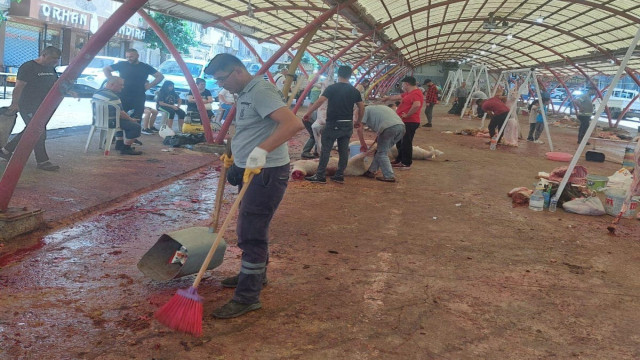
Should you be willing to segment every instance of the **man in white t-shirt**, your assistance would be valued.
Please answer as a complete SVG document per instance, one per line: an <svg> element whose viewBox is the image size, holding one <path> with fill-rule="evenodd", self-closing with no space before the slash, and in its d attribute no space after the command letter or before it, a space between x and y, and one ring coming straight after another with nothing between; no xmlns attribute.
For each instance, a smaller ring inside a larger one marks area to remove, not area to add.
<svg viewBox="0 0 640 360"><path fill-rule="evenodd" d="M224 121L229 111L235 103L235 99L233 94L227 90L223 88L218 94L218 99L220 103L220 109L221 107L224 111L224 112L221 119Z"/></svg>

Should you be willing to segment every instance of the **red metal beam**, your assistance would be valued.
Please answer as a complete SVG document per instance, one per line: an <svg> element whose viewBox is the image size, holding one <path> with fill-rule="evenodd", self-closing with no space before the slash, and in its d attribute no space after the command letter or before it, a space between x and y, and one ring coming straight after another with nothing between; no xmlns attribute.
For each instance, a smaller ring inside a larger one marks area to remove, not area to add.
<svg viewBox="0 0 640 360"><path fill-rule="evenodd" d="M277 6L258 8L253 5L251 12L252 14L258 13L274 11L292 10L309 11L315 11L323 13L331 9L319 7L312 7L308 6L306 7L294 5L290 6ZM247 10L243 11L237 12L227 16L221 17L207 24L202 25L205 27L211 27L223 21L227 21L242 16L248 15L250 12Z"/></svg>
<svg viewBox="0 0 640 360"><path fill-rule="evenodd" d="M260 56L255 49L248 41L243 35L238 32L230 25L225 21L221 21L220 23L229 31L231 32L243 42L243 43L252 53L257 58L261 65L265 64L264 63ZM266 73L270 81L270 82L274 83L274 80L272 75L267 69Z"/></svg>
<svg viewBox="0 0 640 360"><path fill-rule="evenodd" d="M270 59L266 61L256 75L263 75L275 62L282 55L312 28L317 27L339 11L357 1L355 0L348 0L343 3L333 7L317 17L305 27L301 29L293 36L272 55ZM222 144L232 121L225 121L215 141L219 144ZM229 112L228 118L233 118L235 111L235 105Z"/></svg>
<svg viewBox="0 0 640 360"><path fill-rule="evenodd" d="M182 57L169 38L167 37L162 28L160 28L153 18L146 13L142 8L137 12L150 26L161 40L175 59L177 63L182 71L194 98L204 129L205 137L208 143L212 143L214 140L209 117L203 101L194 79Z"/></svg>
<svg viewBox="0 0 640 360"><path fill-rule="evenodd" d="M103 24L71 62L66 70L55 83L41 104L24 131L23 135L0 180L0 211L6 211L27 160L40 136L46 131L46 125L60 103L63 99L64 95L71 87L82 71L94 57L116 33L123 24L145 4L147 0L129 0L121 5Z"/></svg>
<svg viewBox="0 0 640 360"><path fill-rule="evenodd" d="M304 101L303 101L309 92L311 88L315 83L321 75L330 65L334 61L340 57L354 46L364 39L370 36L374 32L372 31L362 35L356 39L350 44L342 49L332 57L330 61L323 65L319 71L314 75L313 79L308 82L304 90L298 99L297 98L296 104L292 111L296 114L299 109L302 105Z"/></svg>

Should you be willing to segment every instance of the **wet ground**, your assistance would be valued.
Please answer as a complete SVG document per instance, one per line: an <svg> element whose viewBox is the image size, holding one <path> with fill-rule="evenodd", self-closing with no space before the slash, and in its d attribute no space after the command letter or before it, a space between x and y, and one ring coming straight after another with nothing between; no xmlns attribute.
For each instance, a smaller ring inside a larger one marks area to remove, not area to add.
<svg viewBox="0 0 640 360"><path fill-rule="evenodd" d="M513 207L506 193L515 186L531 186L538 171L548 171L565 164L545 160L546 146L523 142L516 148L500 146L497 151L488 151L485 138L447 134L441 132L476 126L480 122L443 115L446 109L438 107L434 128L419 128L414 144L425 148L431 144L446 154L435 161L416 161L410 171L397 171L398 183L388 184L364 178L347 178L345 185L292 182L272 224L269 284L262 293L263 309L232 320L214 320L207 315L230 298L233 291L220 287L220 280L237 272L240 263L233 223L224 236L229 245L223 265L207 273L198 291L205 298L203 336L199 338L173 332L152 319L153 312L172 297L176 289L189 287L193 276L162 283L145 278L135 265L163 232L205 224L213 203L217 180L217 161L163 187L129 199L48 234L36 234L22 238L18 250L0 250L0 358L103 359L541 359L632 359L640 357L637 325L640 320L640 261L640 221L624 218L618 226L617 236L609 236L606 228L612 216L590 217L566 213L533 212L524 207ZM615 144L605 151L610 162L582 163L591 173L609 175L621 166L621 147ZM575 151L576 128L550 127L557 151ZM235 196L235 188L226 186L222 220ZM302 133L290 142L292 154L297 157L305 137Z"/></svg>

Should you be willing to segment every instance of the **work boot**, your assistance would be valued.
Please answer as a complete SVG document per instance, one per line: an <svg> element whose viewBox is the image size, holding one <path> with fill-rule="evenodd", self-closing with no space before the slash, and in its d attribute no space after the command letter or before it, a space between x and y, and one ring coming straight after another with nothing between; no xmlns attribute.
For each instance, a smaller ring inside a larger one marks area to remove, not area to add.
<svg viewBox="0 0 640 360"><path fill-rule="evenodd" d="M213 311L212 316L216 318L223 319L234 318L242 315L248 312L259 309L262 307L260 302L252 304L245 304L241 303L231 300L226 304L219 308Z"/></svg>
<svg viewBox="0 0 640 360"><path fill-rule="evenodd" d="M237 287L239 278L239 274L234 276L226 278L221 281L221 286L229 288L233 288ZM265 272L264 275L262 284L264 288L268 283L268 280Z"/></svg>

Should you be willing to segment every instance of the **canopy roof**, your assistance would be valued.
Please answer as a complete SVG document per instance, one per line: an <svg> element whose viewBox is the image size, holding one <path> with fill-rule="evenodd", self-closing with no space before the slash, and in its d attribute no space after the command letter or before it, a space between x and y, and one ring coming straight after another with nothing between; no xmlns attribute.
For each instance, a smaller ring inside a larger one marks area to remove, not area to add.
<svg viewBox="0 0 640 360"><path fill-rule="evenodd" d="M282 44L287 42L298 31L330 8L339 4L348 4L338 14L320 26L307 51L314 55L331 56L364 34L371 34L342 57L341 61L354 64L367 55L372 55L370 62L386 58L388 62L403 63L412 68L435 61L457 61L473 65L483 63L493 70L500 70L530 67L573 68L576 62L581 66L587 62L591 73L612 73L616 68L610 60L623 57L640 24L640 1L634 0L415 0L350 0L149 0L150 9L211 26L222 27L223 19L245 36ZM635 54L628 66L633 69L640 67L640 52Z"/></svg>

